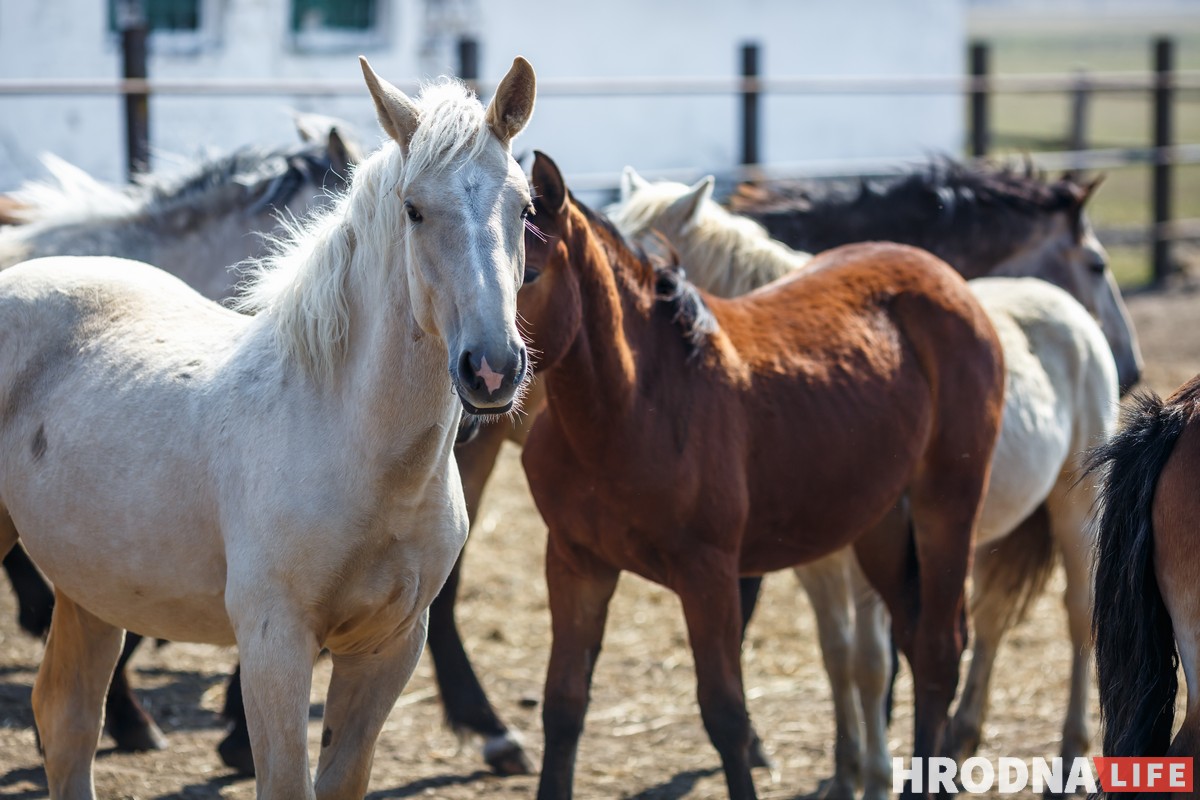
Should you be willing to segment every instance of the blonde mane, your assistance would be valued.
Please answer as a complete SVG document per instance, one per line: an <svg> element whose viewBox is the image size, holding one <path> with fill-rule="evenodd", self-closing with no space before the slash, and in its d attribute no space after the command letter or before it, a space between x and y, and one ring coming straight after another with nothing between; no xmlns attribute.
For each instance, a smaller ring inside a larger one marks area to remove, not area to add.
<svg viewBox="0 0 1200 800"><path fill-rule="evenodd" d="M749 292L804 266L812 256L791 249L770 237L764 227L747 218L733 215L710 199L703 199L698 217L686 221L671 213L672 205L695 190L681 183L658 182L640 186L625 199L607 208L606 212L618 228L628 236L637 236L651 229L658 229L680 252L682 263L690 280L704 290L720 296L731 297Z"/></svg>
<svg viewBox="0 0 1200 800"><path fill-rule="evenodd" d="M490 140L482 105L461 82L443 79L423 87L415 100L422 120L410 140L407 155L391 140L355 168L347 191L336 198L332 206L304 222L287 224L287 234L276 243L276 251L254 265L235 302L237 310L269 316L283 352L303 365L310 374L327 380L344 354L350 327L349 287L356 286L363 298L385 298L389 271L397 268L398 255L413 257L406 237L401 196L422 174L448 166L457 160L476 159Z"/></svg>

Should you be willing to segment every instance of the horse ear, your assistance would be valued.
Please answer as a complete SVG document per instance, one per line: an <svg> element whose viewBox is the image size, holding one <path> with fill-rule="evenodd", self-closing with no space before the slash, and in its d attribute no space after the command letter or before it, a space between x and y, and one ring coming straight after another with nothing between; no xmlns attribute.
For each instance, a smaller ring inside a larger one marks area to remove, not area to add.
<svg viewBox="0 0 1200 800"><path fill-rule="evenodd" d="M516 56L507 74L500 83L494 96L486 111L486 120L489 127L503 145L507 145L526 126L532 115L536 97L536 77L533 69L529 62L521 56Z"/></svg>
<svg viewBox="0 0 1200 800"><path fill-rule="evenodd" d="M692 186L689 192L674 202L669 210L673 217L680 221L681 228L685 228L697 223L702 212L705 203L712 198L715 181L715 177L710 174Z"/></svg>
<svg viewBox="0 0 1200 800"><path fill-rule="evenodd" d="M344 137L338 128L334 127L329 130L326 146L327 153L334 171L343 177L348 176L350 168L363 160L363 152L357 141L350 137Z"/></svg>
<svg viewBox="0 0 1200 800"><path fill-rule="evenodd" d="M374 101L379 121L384 130L406 151L411 137L419 124L419 109L401 90L376 75L364 55L359 57L365 81Z"/></svg>
<svg viewBox="0 0 1200 800"><path fill-rule="evenodd" d="M1107 173L1099 173L1093 179L1089 181L1081 187L1078 204L1081 209L1086 205L1094 194L1107 178Z"/></svg>
<svg viewBox="0 0 1200 800"><path fill-rule="evenodd" d="M541 205L555 215L560 215L566 212L567 196L567 190L560 170L552 159L540 151L534 150L535 157L532 172L532 183L537 197Z"/></svg>
<svg viewBox="0 0 1200 800"><path fill-rule="evenodd" d="M620 183L620 198L621 202L626 202L637 192L650 186L650 183L637 173L633 167L627 165L623 170Z"/></svg>
<svg viewBox="0 0 1200 800"><path fill-rule="evenodd" d="M298 133L302 141L324 146L332 168L337 175L347 176L349 167L361 162L365 154L349 123L339 119L325 115L306 112L294 112L293 119Z"/></svg>

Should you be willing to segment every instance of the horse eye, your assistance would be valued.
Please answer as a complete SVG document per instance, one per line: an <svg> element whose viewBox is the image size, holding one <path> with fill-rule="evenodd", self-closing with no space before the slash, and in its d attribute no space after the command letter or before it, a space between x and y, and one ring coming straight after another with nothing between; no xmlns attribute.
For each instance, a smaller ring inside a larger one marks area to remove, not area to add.
<svg viewBox="0 0 1200 800"><path fill-rule="evenodd" d="M541 271L533 268L525 267L523 278L523 285L528 285L535 282L541 276Z"/></svg>
<svg viewBox="0 0 1200 800"><path fill-rule="evenodd" d="M526 219L537 214L532 203L531 203L524 207L521 213L521 218Z"/></svg>
<svg viewBox="0 0 1200 800"><path fill-rule="evenodd" d="M413 222L420 222L423 218L421 214L411 202L406 200L404 203L404 208L409 219Z"/></svg>

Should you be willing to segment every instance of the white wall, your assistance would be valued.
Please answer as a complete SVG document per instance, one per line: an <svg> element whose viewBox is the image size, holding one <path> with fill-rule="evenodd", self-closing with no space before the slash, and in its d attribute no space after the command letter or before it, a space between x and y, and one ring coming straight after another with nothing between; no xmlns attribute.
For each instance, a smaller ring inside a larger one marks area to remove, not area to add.
<svg viewBox="0 0 1200 800"><path fill-rule="evenodd" d="M517 52L528 57L542 78L656 76L729 76L737 73L740 43L760 41L765 76L837 75L960 74L964 67L964 9L962 0L725 0L610 0L584 3L577 0L482 0L473 26L481 44L481 79L491 82L500 78ZM739 155L738 102L735 97L573 97L542 95L531 128L518 140L517 149L539 148L552 155L568 175L616 174L628 162L643 170L722 171L735 165ZM763 98L762 158L768 163L847 158L918 157L937 151L958 152L963 140L962 99L955 96L767 96ZM288 44L288 0L206 0L217 10L216 45L192 55L153 53L149 68L152 77L359 78L356 50L320 55L298 53ZM121 180L124 171L122 107L116 98L16 98L0 94L0 190L38 173L35 153L49 149L107 180ZM342 115L376 137L371 104L362 97L154 97L151 102L152 143L158 167L169 161L164 154L193 155L207 148L227 149L247 142L280 143L293 138L287 107ZM48 2L0 2L0 77L106 77L119 73L117 45L105 28L104 0L52 0ZM378 72L399 83L420 77L424 8L420 0L386 0L387 44L366 50ZM444 46L440 63L453 67L451 50Z"/></svg>

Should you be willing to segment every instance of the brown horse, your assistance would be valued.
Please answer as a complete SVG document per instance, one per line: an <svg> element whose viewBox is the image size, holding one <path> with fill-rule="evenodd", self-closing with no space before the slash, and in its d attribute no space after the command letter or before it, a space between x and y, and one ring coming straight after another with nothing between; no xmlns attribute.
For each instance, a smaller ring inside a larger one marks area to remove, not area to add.
<svg viewBox="0 0 1200 800"><path fill-rule="evenodd" d="M1200 595L1196 535L1200 522L1200 380L1198 375L1164 401L1150 393L1136 395L1125 410L1121 432L1091 455L1090 468L1101 475L1093 625L1105 756L1200 756ZM1186 717L1172 742L1178 666L1181 662L1187 683Z"/></svg>
<svg viewBox="0 0 1200 800"><path fill-rule="evenodd" d="M721 758L731 799L754 798L749 749L753 735L744 702L740 662L739 576L783 569L854 544L865 572L892 610L895 641L912 663L915 686L915 755L937 754L965 642L964 583L1003 402L1003 364L996 335L960 276L929 253L901 245L871 244L842 247L818 257L810 269L739 299L705 297L671 269L658 269L628 246L615 229L572 199L554 162L538 153L533 168L538 232L526 233L527 283L518 304L532 332L548 403L526 442L523 460L534 499L549 528L546 564L553 636L543 712L545 748L538 798L570 798L574 761L609 601L623 569L667 586L680 595L695 660L702 720ZM878 534L907 493L914 522L912 533L897 537Z"/></svg>

